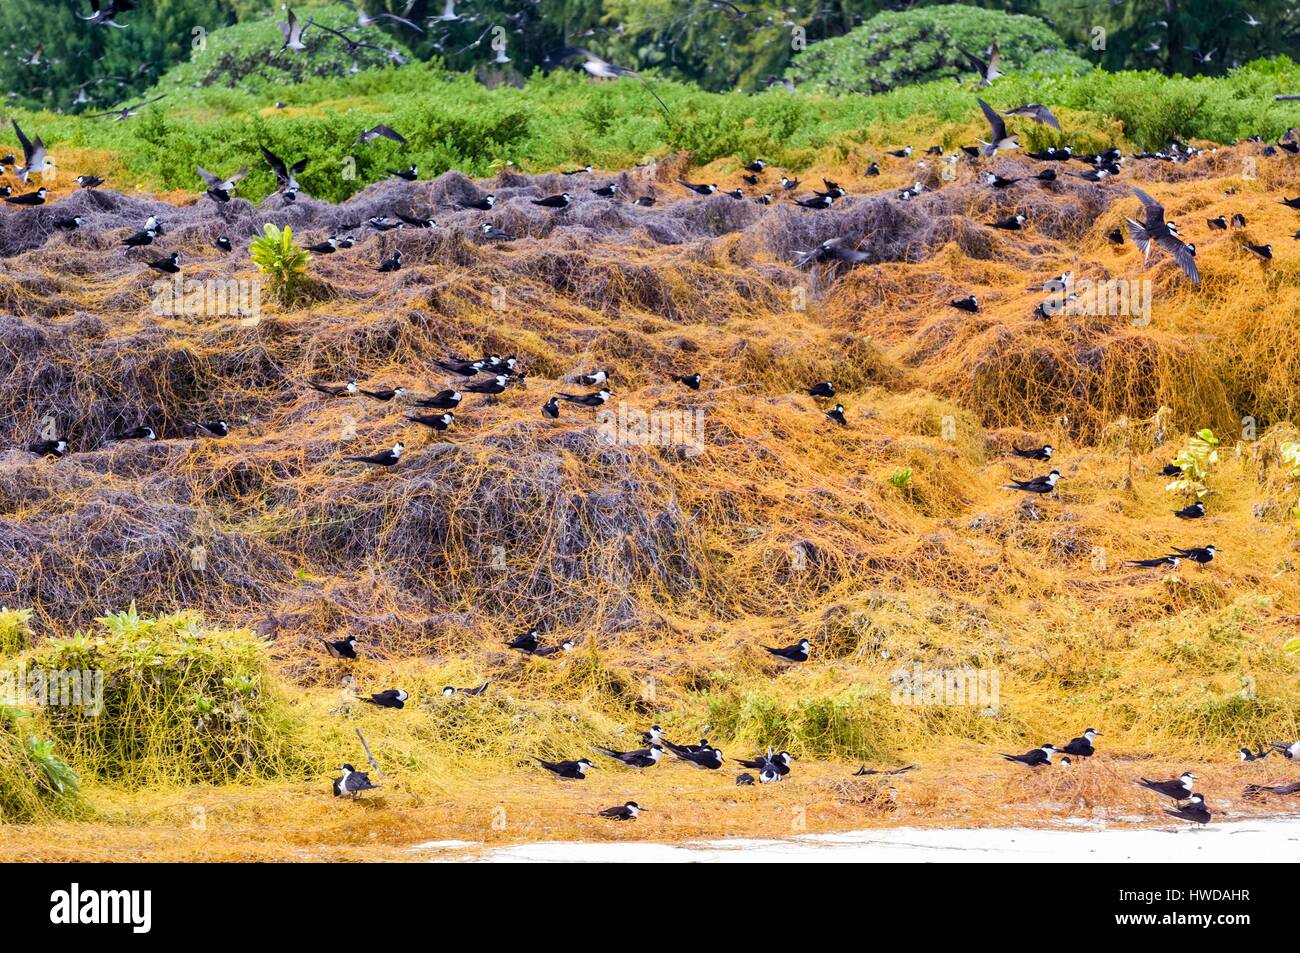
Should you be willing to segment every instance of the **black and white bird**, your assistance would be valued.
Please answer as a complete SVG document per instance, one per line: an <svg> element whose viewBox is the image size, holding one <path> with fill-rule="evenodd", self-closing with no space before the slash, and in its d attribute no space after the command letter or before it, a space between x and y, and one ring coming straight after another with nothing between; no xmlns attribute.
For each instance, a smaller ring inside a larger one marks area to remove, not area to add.
<svg viewBox="0 0 1300 953"><path fill-rule="evenodd" d="M399 179L410 182L418 180L418 168L414 163L405 170L388 170L388 173Z"/></svg>
<svg viewBox="0 0 1300 953"><path fill-rule="evenodd" d="M359 390L356 380L350 380L341 385L328 384L315 380L308 379L307 383L309 387L327 396L334 397L353 396L357 394Z"/></svg>
<svg viewBox="0 0 1300 953"><path fill-rule="evenodd" d="M1291 795L1300 793L1300 781L1273 786L1248 784L1243 790L1243 796L1249 799L1259 799L1265 792L1279 795Z"/></svg>
<svg viewBox="0 0 1300 953"><path fill-rule="evenodd" d="M783 777L791 772L791 762L796 759L787 750L774 754L770 747L765 755L761 755L752 760L735 760L739 765L757 770L771 769L779 775Z"/></svg>
<svg viewBox="0 0 1300 953"><path fill-rule="evenodd" d="M953 300L949 302L949 307L969 313L978 313L980 309L977 297L973 294L964 298Z"/></svg>
<svg viewBox="0 0 1300 953"><path fill-rule="evenodd" d="M372 694L367 698L361 700L367 703L380 707L402 709L410 696L406 691L399 689L390 689L381 692Z"/></svg>
<svg viewBox="0 0 1300 953"><path fill-rule="evenodd" d="M966 60L969 66L980 78L977 88L987 87L1002 75L999 71L1000 59L1000 51L995 40L989 50L987 62L959 47L957 49Z"/></svg>
<svg viewBox="0 0 1300 953"><path fill-rule="evenodd" d="M1179 518L1187 520L1198 519L1204 517L1206 512L1205 503L1199 500L1181 509L1173 511L1173 515Z"/></svg>
<svg viewBox="0 0 1300 953"><path fill-rule="evenodd" d="M590 373L579 375L577 379L582 385L592 387L606 383L609 379L609 372L604 369L599 369Z"/></svg>
<svg viewBox="0 0 1300 953"><path fill-rule="evenodd" d="M207 185L206 195L221 204L230 201L237 184L249 171L246 165L230 176L223 179L219 176L207 171L199 165L196 170Z"/></svg>
<svg viewBox="0 0 1300 953"><path fill-rule="evenodd" d="M547 402L542 405L541 412L543 416L548 419L558 419L560 412L557 396L552 396Z"/></svg>
<svg viewBox="0 0 1300 953"><path fill-rule="evenodd" d="M693 390L699 390L702 382L702 377L700 373L696 372L688 375L674 375L672 379L684 385Z"/></svg>
<svg viewBox="0 0 1300 953"><path fill-rule="evenodd" d="M646 748L623 752L597 746L596 751L633 768L647 768L658 764L663 755L663 747L657 744L653 744Z"/></svg>
<svg viewBox="0 0 1300 953"><path fill-rule="evenodd" d="M331 235L324 241L307 246L308 251L318 254L333 254L339 247L339 241L336 236Z"/></svg>
<svg viewBox="0 0 1300 953"><path fill-rule="evenodd" d="M1014 134L1008 134L1005 119L981 99L976 99L990 127L990 139L986 142L980 139L981 153L985 158L993 157L1000 151L1007 151L1019 148L1018 137Z"/></svg>
<svg viewBox="0 0 1300 953"><path fill-rule="evenodd" d="M817 195L809 198L796 200L795 204L801 207L816 210L824 210L832 207L834 201L829 195Z"/></svg>
<svg viewBox="0 0 1300 953"><path fill-rule="evenodd" d="M152 441L156 440L156 434L152 427L144 426L139 426L127 430L116 432L109 437L110 441L118 442L139 440Z"/></svg>
<svg viewBox="0 0 1300 953"><path fill-rule="evenodd" d="M542 199L532 200L532 204L557 210L563 210L567 208L573 200L572 195L568 192L557 195L549 196Z"/></svg>
<svg viewBox="0 0 1300 953"><path fill-rule="evenodd" d="M307 168L308 159L304 158L290 166L283 160L271 152L263 145L259 143L259 148L277 178L278 188L285 201L294 202L302 188L295 177Z"/></svg>
<svg viewBox="0 0 1300 953"><path fill-rule="evenodd" d="M857 250L847 238L837 237L823 242L810 251L802 252L795 262L797 267L802 267L814 261L821 262L842 262L853 265L871 261L870 253Z"/></svg>
<svg viewBox="0 0 1300 953"><path fill-rule="evenodd" d="M66 441L61 439L48 439L29 445L28 451L42 458L49 457L59 458L65 455L69 449Z"/></svg>
<svg viewBox="0 0 1300 953"><path fill-rule="evenodd" d="M798 187L800 183L798 179L791 179L783 175L779 180L782 187L783 191L791 191Z"/></svg>
<svg viewBox="0 0 1300 953"><path fill-rule="evenodd" d="M114 18L120 14L134 9L134 0L90 0L91 8L91 16L83 16L80 12L75 13L78 18L95 26L104 26L119 29L125 29L128 25L115 22Z"/></svg>
<svg viewBox="0 0 1300 953"><path fill-rule="evenodd" d="M357 659L356 645L357 641L356 636L349 636L344 639L335 641L319 639L326 648L329 655L336 659Z"/></svg>
<svg viewBox="0 0 1300 953"><path fill-rule="evenodd" d="M220 235L214 242L214 246L223 252L229 253L229 252L233 251L233 244L227 235Z"/></svg>
<svg viewBox="0 0 1300 953"><path fill-rule="evenodd" d="M423 408L452 410L458 407L462 399L461 393L455 390L445 389L430 397L416 400L412 402L412 406Z"/></svg>
<svg viewBox="0 0 1300 953"><path fill-rule="evenodd" d="M762 173L765 169L767 165L766 161L761 159L755 159L745 166L745 169L750 172L755 174Z"/></svg>
<svg viewBox="0 0 1300 953"><path fill-rule="evenodd" d="M1264 260L1270 260L1273 258L1271 244L1260 245L1256 245L1249 242L1244 242L1244 247L1258 257Z"/></svg>
<svg viewBox="0 0 1300 953"><path fill-rule="evenodd" d="M17 138L22 149L24 158L22 166L14 166L13 173L19 180L25 183L29 182L31 174L43 174L52 168L53 164L49 159L45 145L38 135L34 140L28 140L15 120L11 120Z"/></svg>
<svg viewBox="0 0 1300 953"><path fill-rule="evenodd" d="M180 272L180 253L174 251L168 256L147 262L148 267L161 273L174 274Z"/></svg>
<svg viewBox="0 0 1300 953"><path fill-rule="evenodd" d="M845 416L845 407L841 404L837 403L835 406L826 412L826 417L841 427L847 427L847 420Z"/></svg>
<svg viewBox="0 0 1300 953"><path fill-rule="evenodd" d="M636 801L628 801L624 805L611 807L598 812L598 816L604 817L618 821L628 821L637 819L642 809Z"/></svg>
<svg viewBox="0 0 1300 953"><path fill-rule="evenodd" d="M834 383L830 381L824 381L813 385L808 391L809 395L814 397L825 398L833 397L836 393Z"/></svg>
<svg viewBox="0 0 1300 953"><path fill-rule="evenodd" d="M10 204L27 207L32 207L41 205L45 203L47 192L46 188L42 187L34 192L26 193L14 196L7 197L3 200Z"/></svg>
<svg viewBox="0 0 1300 953"><path fill-rule="evenodd" d="M718 186L715 184L696 184L687 182L679 179L677 183L689 190L703 196L708 196L718 191Z"/></svg>
<svg viewBox="0 0 1300 953"><path fill-rule="evenodd" d="M575 395L563 393L555 395L558 399L588 407L598 407L607 403L611 396L611 391L607 388L603 388L593 394Z"/></svg>
<svg viewBox="0 0 1300 953"><path fill-rule="evenodd" d="M897 150L889 150L886 154L893 157L902 159L910 157L913 151L910 145Z"/></svg>
<svg viewBox="0 0 1300 953"><path fill-rule="evenodd" d="M505 643L507 648L516 650L531 654L535 652L540 645L540 637L539 630L535 627L526 632L516 636L510 641Z"/></svg>
<svg viewBox="0 0 1300 953"><path fill-rule="evenodd" d="M384 124L378 124L363 132L356 139L353 144L368 144L381 137L400 144L407 144L408 140L394 129Z"/></svg>
<svg viewBox="0 0 1300 953"><path fill-rule="evenodd" d="M410 421L428 427L437 432L443 432L449 429L455 422L455 415L449 411L438 415L413 415L406 417Z"/></svg>
<svg viewBox="0 0 1300 953"><path fill-rule="evenodd" d="M315 22L310 18L304 23L299 21L291 9L286 8L287 16L287 22L281 22L277 24L282 34L283 42L279 52L289 51L296 53L305 51L307 47L302 40L302 34Z"/></svg>
<svg viewBox="0 0 1300 953"><path fill-rule="evenodd" d="M1023 180L1019 177L1007 178L992 172L986 172L982 174L985 184L994 189L1003 190Z"/></svg>
<svg viewBox="0 0 1300 953"><path fill-rule="evenodd" d="M724 761L723 752L719 749L710 747L692 751L687 747L675 745L665 739L663 744L679 759L688 762L697 767L712 770L720 768Z"/></svg>
<svg viewBox="0 0 1300 953"><path fill-rule="evenodd" d="M476 687L470 688L458 688L450 686L445 687L442 692L444 696L450 696L456 694L463 694L469 696L477 696L482 694L488 687L491 683L491 679Z"/></svg>
<svg viewBox="0 0 1300 953"><path fill-rule="evenodd" d="M597 56L584 47L571 47L547 56L544 60L550 64L581 58L581 67L588 75L600 79L616 79L627 76L637 79L654 98L666 114L671 115L663 101L645 79L637 72L629 68L616 65Z"/></svg>
<svg viewBox="0 0 1300 953"><path fill-rule="evenodd" d="M917 765L913 764L900 768L888 770L870 769L865 766L860 767L852 776L872 776L876 775L893 776L904 774L916 769Z"/></svg>
<svg viewBox="0 0 1300 953"><path fill-rule="evenodd" d="M432 218L420 218L406 215L399 212L396 216L407 226L422 229L429 229L434 228L437 224L436 220Z"/></svg>
<svg viewBox="0 0 1300 953"><path fill-rule="evenodd" d="M1228 223L1225 217L1221 214L1217 218L1207 219L1207 226L1213 230L1228 230Z"/></svg>
<svg viewBox="0 0 1300 953"><path fill-rule="evenodd" d="M1195 781L1200 779L1190 771L1184 773L1176 779L1164 781L1154 781L1144 778L1140 779L1135 783L1154 792L1170 798L1176 801L1184 801L1191 797Z"/></svg>
<svg viewBox="0 0 1300 953"><path fill-rule="evenodd" d="M511 377L504 375L498 375L488 380L465 385L464 389L466 392L487 395L497 395L503 393L511 383L523 383L524 378L520 376Z"/></svg>
<svg viewBox="0 0 1300 953"><path fill-rule="evenodd" d="M1054 447L1049 444L1045 444L1035 448L1023 448L1013 445L1011 449L1011 454L1017 457L1039 461L1046 461L1050 460L1054 452Z"/></svg>
<svg viewBox="0 0 1300 953"><path fill-rule="evenodd" d="M377 789L379 786L372 783L367 772L359 772L350 764L343 764L341 768L342 776L333 780L333 792L334 796L348 795L354 797L365 791Z"/></svg>
<svg viewBox="0 0 1300 953"><path fill-rule="evenodd" d="M75 181L81 189L92 189L104 184L105 180L101 177L91 174L84 174L76 177Z"/></svg>
<svg viewBox="0 0 1300 953"><path fill-rule="evenodd" d="M74 216L69 218L56 218L52 221L52 225L57 229L65 231L73 231L81 227L84 223L84 219L80 216Z"/></svg>
<svg viewBox="0 0 1300 953"><path fill-rule="evenodd" d="M1052 756L1057 753L1056 747L1049 743L1020 755L1001 754L1004 759L1031 767L1037 767L1051 764Z"/></svg>
<svg viewBox="0 0 1300 953"><path fill-rule="evenodd" d="M1037 477L1027 481L1012 479L1011 483L1006 484L1003 488L1039 494L1053 493L1060 478L1060 472L1054 469L1048 475Z"/></svg>
<svg viewBox="0 0 1300 953"><path fill-rule="evenodd" d="M610 198L615 196L618 190L618 185L612 182L604 186L592 189L592 193L600 197Z"/></svg>
<svg viewBox="0 0 1300 953"><path fill-rule="evenodd" d="M662 728L658 725L652 725L650 729L642 733L642 741L648 745L659 745L662 737Z"/></svg>
<svg viewBox="0 0 1300 953"><path fill-rule="evenodd" d="M570 170L561 170L561 174L566 177L593 173L593 168L591 165L587 165L581 168Z"/></svg>
<svg viewBox="0 0 1300 953"><path fill-rule="evenodd" d="M1016 214L1003 219L988 223L989 227L1005 230L1011 230L1015 231L1022 230L1027 221L1026 215L1021 214Z"/></svg>
<svg viewBox="0 0 1300 953"><path fill-rule="evenodd" d="M394 444L392 448L370 455L362 455L345 457L343 461L364 463L368 465L388 468L397 464L405 449L404 445L399 441Z"/></svg>
<svg viewBox="0 0 1300 953"><path fill-rule="evenodd" d="M1164 812L1170 816L1202 825L1209 823L1212 816L1211 812L1206 804L1202 795L1198 794L1192 794L1185 804L1180 805L1175 809L1168 809Z"/></svg>
<svg viewBox="0 0 1300 953"><path fill-rule="evenodd" d="M1003 111L1004 116L1019 116L1028 118L1036 122L1050 126L1059 130L1061 129L1059 122L1046 106L1034 102Z"/></svg>
<svg viewBox="0 0 1300 953"><path fill-rule="evenodd" d="M1286 742L1274 742L1270 745L1274 751L1291 761L1300 762L1300 740L1288 743Z"/></svg>
<svg viewBox="0 0 1300 953"><path fill-rule="evenodd" d="M197 435L213 439L220 439L228 436L230 431L228 423L222 419L214 421L196 422L193 426Z"/></svg>
<svg viewBox="0 0 1300 953"><path fill-rule="evenodd" d="M1082 736L1071 739L1063 748L1057 749L1063 754L1084 757L1091 757L1095 752L1094 739L1102 733L1092 728L1087 728Z"/></svg>
<svg viewBox="0 0 1300 953"><path fill-rule="evenodd" d="M542 767L562 779L575 780L583 780L586 775L586 771L594 766L589 760L584 758L575 760L554 762L547 761L540 758L534 758Z"/></svg>
<svg viewBox="0 0 1300 953"><path fill-rule="evenodd" d="M1179 237L1176 222L1165 222L1163 206L1142 190L1133 185L1133 191L1144 207L1144 219L1142 224L1126 217L1126 222L1132 239L1144 256L1148 260L1152 243L1159 245L1171 254L1179 266L1194 284L1199 284L1200 278L1196 265L1194 251Z"/></svg>
<svg viewBox="0 0 1300 953"><path fill-rule="evenodd" d="M400 270L402 266L402 254L400 249L397 249L387 258L381 261L376 270L383 273L390 273Z"/></svg>
<svg viewBox="0 0 1300 953"><path fill-rule="evenodd" d="M811 644L808 639L802 639L798 642L789 646L777 648L763 646L766 651L772 655L785 661L796 663L808 661Z"/></svg>
<svg viewBox="0 0 1300 953"><path fill-rule="evenodd" d="M1163 556L1154 558L1135 560L1127 560L1124 565L1128 567L1139 568L1162 568L1167 567L1175 570L1181 561L1180 557L1174 556Z"/></svg>
<svg viewBox="0 0 1300 953"><path fill-rule="evenodd" d="M1243 748L1239 749L1239 759L1242 763L1266 759L1270 753L1269 750L1261 746L1257 751L1253 751L1249 748Z"/></svg>
<svg viewBox="0 0 1300 953"><path fill-rule="evenodd" d="M1171 546L1171 555L1194 562L1201 565L1205 565L1213 561L1217 553L1217 547L1212 545L1201 547L1195 547L1187 549L1181 549Z"/></svg>
<svg viewBox="0 0 1300 953"><path fill-rule="evenodd" d="M392 388L368 389L358 388L358 393L381 402L389 402L406 394L406 388L400 386Z"/></svg>

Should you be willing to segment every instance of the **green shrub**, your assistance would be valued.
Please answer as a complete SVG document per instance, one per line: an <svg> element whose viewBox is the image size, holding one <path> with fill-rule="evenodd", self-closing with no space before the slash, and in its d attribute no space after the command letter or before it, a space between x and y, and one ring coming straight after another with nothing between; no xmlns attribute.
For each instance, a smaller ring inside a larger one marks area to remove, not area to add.
<svg viewBox="0 0 1300 953"><path fill-rule="evenodd" d="M31 640L30 633L30 619L32 614L30 609L12 609L0 608L0 656L16 654L29 646Z"/></svg>
<svg viewBox="0 0 1300 953"><path fill-rule="evenodd" d="M1063 41L1042 21L1034 17L1004 13L958 4L947 4L879 14L843 36L814 43L796 57L786 74L798 84L854 93L881 93L903 86L949 78L974 79L974 73L960 51L964 50L983 59L984 50L996 41L1002 54L1002 73L1020 72L1054 74L1088 71L1090 63L1062 49Z"/></svg>
<svg viewBox="0 0 1300 953"><path fill-rule="evenodd" d="M76 776L64 761L54 754L54 741L40 739L24 732L33 717L22 710L0 703L0 821L15 822L76 814L82 806Z"/></svg>
<svg viewBox="0 0 1300 953"><path fill-rule="evenodd" d="M311 255L294 242L291 228L287 225L282 229L271 223L266 223L263 235L252 239L249 248L251 256L259 271L268 277L272 292L282 304L290 305L299 297L307 280L306 267L311 259Z"/></svg>
<svg viewBox="0 0 1300 953"><path fill-rule="evenodd" d="M208 630L195 613L182 612L153 619L140 617L133 608L99 620L103 632L94 637L78 632L73 638L51 643L29 664L29 672L40 670L51 681L56 673L86 671L102 673L102 695L97 704L51 705L45 709L51 735L84 773L125 783L217 783L268 777L282 778L302 771L303 765L294 742L296 729L268 671L263 643L247 631Z"/></svg>

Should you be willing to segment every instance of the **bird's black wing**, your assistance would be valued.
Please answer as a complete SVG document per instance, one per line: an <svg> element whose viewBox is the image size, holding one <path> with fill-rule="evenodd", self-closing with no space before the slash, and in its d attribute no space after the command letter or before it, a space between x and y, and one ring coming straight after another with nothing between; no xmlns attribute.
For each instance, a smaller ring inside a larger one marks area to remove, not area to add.
<svg viewBox="0 0 1300 953"><path fill-rule="evenodd" d="M288 179L288 173L284 162L277 156L271 152L263 145L259 143L259 148L275 174L282 183Z"/></svg>
<svg viewBox="0 0 1300 953"><path fill-rule="evenodd" d="M995 145L1005 139L1007 135L1005 121L1002 116L981 99L977 98L977 102L990 125L990 131L991 135L990 142Z"/></svg>
<svg viewBox="0 0 1300 953"><path fill-rule="evenodd" d="M1164 224L1164 217L1165 211L1163 206L1148 194L1136 186L1132 186L1133 192L1137 196L1144 206L1144 225L1149 230L1153 230Z"/></svg>

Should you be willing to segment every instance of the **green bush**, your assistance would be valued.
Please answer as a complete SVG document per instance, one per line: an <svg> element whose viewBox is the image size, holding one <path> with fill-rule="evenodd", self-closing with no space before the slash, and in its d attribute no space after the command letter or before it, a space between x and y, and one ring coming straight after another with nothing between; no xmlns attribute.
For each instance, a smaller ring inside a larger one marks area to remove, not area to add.
<svg viewBox="0 0 1300 953"><path fill-rule="evenodd" d="M33 718L22 710L0 703L0 821L22 822L77 813L82 806L76 776L64 761L54 754L54 741L40 739L25 732Z"/></svg>
<svg viewBox="0 0 1300 953"><path fill-rule="evenodd" d="M12 609L0 608L0 656L16 654L29 646L31 640L30 633L30 619L32 614L30 609Z"/></svg>
<svg viewBox="0 0 1300 953"><path fill-rule="evenodd" d="M906 86L948 78L974 79L974 73L961 54L962 49L983 59L983 51L996 41L1002 56L1001 72L1057 74L1088 71L1090 63L1061 48L1064 42L1042 21L1034 17L1004 13L958 4L948 4L879 14L843 36L814 43L796 57L786 74L798 84L855 93L880 93Z"/></svg>
<svg viewBox="0 0 1300 953"><path fill-rule="evenodd" d="M252 239L249 248L251 257L260 272L267 276L271 286L271 291L282 304L291 305L299 296L307 279L306 268L312 257L293 240L292 229L287 225L282 229L271 223L265 223L263 235Z"/></svg>
<svg viewBox="0 0 1300 953"><path fill-rule="evenodd" d="M133 605L130 610L100 619L102 631L96 638L82 633L49 645L29 663L29 672L40 671L51 684L57 673L94 672L102 674L102 696L95 703L49 705L45 710L50 731L71 761L87 774L128 784L159 783L216 783L299 774L305 769L293 740L296 728L267 668L264 644L249 632L206 629L196 613L182 612L151 619L138 616Z"/></svg>

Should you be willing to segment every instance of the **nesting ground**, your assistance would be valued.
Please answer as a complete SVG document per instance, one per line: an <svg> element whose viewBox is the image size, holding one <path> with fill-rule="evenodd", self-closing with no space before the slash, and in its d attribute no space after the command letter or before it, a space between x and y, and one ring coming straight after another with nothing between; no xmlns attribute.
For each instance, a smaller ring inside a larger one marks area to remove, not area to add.
<svg viewBox="0 0 1300 953"><path fill-rule="evenodd" d="M1295 505L1300 489L1278 459L1300 403L1300 361L1295 344L1300 215L1278 201L1300 192L1300 159L1244 143L1179 164L1130 160L1118 181L985 188L967 159L946 180L935 161L889 160L869 179L860 161L816 169L851 193L828 212L798 208L768 173L776 205L691 195L675 179L740 186L738 162L691 169L683 156L624 172L378 183L339 207L311 200L249 204L56 188L46 206L0 214L0 446L15 447L0 458L0 604L33 608L36 647L134 602L142 614L196 608L215 626L254 629L297 730L295 767L215 786L184 784L161 762L124 784L76 760L93 813L88 819L0 828L0 857L384 857L420 840L762 834L894 824L1031 822L1081 816L1123 824L1167 820L1132 780L1197 768L1213 807L1231 813L1276 812L1287 804L1242 800L1242 784L1298 779L1289 763L1233 764L1237 747L1297 735L1298 661L1282 649L1298 617ZM158 315L148 259L179 250L185 279L256 278L246 239L266 222L289 225L304 243L351 230L358 245L311 261L311 297L287 309L264 297L258 322L231 315ZM593 743L629 749L652 721L678 742L707 735L731 757L774 745L799 757L792 780L759 789L735 788L735 773L664 764L636 777L608 761L583 784L554 782L528 759L593 757ZM318 395L308 378L430 393L456 385L432 360L516 354L528 383L493 399L467 395L446 435L407 422L409 404ZM612 408L702 422L700 440L657 446L607 438L593 411L566 404L558 421L542 419L540 404L598 367L611 372ZM1150 323L1126 314L1034 316L1041 283L1068 269L1079 279L1151 280ZM1130 181L1158 197L1196 245L1203 283L1193 288L1161 251L1150 261L1106 236L1139 210ZM1202 426L1223 440L1202 522L1180 522L1160 470ZM897 674L917 666L997 673L993 705L896 705ZM1100 756L1069 769L1030 773L996 756L1077 735L1090 724L1105 732ZM334 803L328 783L341 760L362 764L355 724L386 768L385 789L365 804ZM1060 492L1031 500L1001 487L1047 468L1007 458L1009 446L1055 445ZM1214 542L1221 554L1207 569L1131 570L1122 561ZM870 263L799 270L797 254L835 236L859 243ZM503 643L531 626L577 648L553 659L524 659ZM364 692L401 686L414 696L404 712L357 705L342 679ZM630 834L589 814L632 797L651 809ZM23 450L51 421L72 447L67 458L41 461ZM409 451L391 472L342 462L402 439ZM439 220L436 229L375 232L364 221L397 212ZM835 427L805 388L833 380L849 426ZM784 668L760 648L811 639L812 661ZM921 768L889 782L848 776L862 762L884 767L913 762ZM154 214L166 233L145 250L119 244ZM360 638L357 663L330 660L318 639ZM484 697L445 702L439 689L492 679ZM227 440L195 440L191 422L228 419ZM109 444L110 433L146 423L158 442ZM1016 156L982 164L1008 177L1042 167ZM577 201L560 213L527 201L568 190ZM489 190L499 201L491 214L454 207ZM1246 228L1211 232L1206 218L1243 213ZM1017 211L1029 218L1021 233L986 226ZM1271 264L1252 257L1242 241L1274 244ZM975 316L947 306L970 293L983 305ZM375 265L399 248L405 266L387 275ZM698 370L705 384L695 393L672 379ZM487 219L516 240L484 243ZM919 179L928 189L906 204L896 193ZM588 191L613 180L621 192L613 201ZM85 224L68 234L51 222L74 214Z"/></svg>

